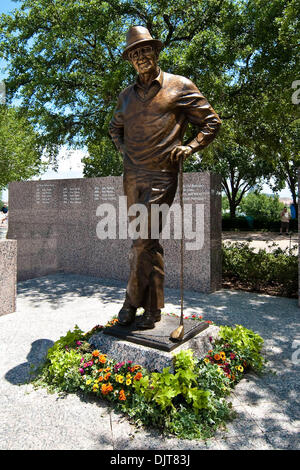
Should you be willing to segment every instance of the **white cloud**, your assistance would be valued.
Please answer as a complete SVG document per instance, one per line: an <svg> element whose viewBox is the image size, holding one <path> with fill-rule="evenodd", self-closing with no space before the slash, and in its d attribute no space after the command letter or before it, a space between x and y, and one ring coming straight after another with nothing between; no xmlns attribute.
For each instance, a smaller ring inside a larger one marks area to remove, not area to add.
<svg viewBox="0 0 300 470"><path fill-rule="evenodd" d="M84 156L88 155L87 150L83 149L73 150L69 150L65 147L62 147L58 155L58 170L57 172L52 169L48 169L43 175L36 177L32 178L32 180L39 180L60 179L83 178L83 170L84 166L81 160ZM8 201L8 191L3 189L2 194L2 198L4 201Z"/></svg>

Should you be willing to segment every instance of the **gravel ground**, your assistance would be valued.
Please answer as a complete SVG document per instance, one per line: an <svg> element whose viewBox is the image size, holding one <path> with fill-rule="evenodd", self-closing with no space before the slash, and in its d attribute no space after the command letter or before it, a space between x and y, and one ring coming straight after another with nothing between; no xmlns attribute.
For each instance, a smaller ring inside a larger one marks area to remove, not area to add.
<svg viewBox="0 0 300 470"><path fill-rule="evenodd" d="M17 312L0 317L0 394L0 449L101 449L129 450L142 449L192 450L198 449L299 449L300 412L299 407L299 384L298 375L300 362L296 350L296 340L300 348L299 315L297 300L237 291L222 290L209 295L192 292L185 292L186 314L198 313L220 324L241 324L259 333L265 340L265 353L276 375L270 373L262 377L250 373L237 385L231 398L238 415L237 419L228 425L227 431L219 431L215 438L205 442L162 437L158 432L138 429L129 423L127 419L117 414L104 402L84 398L74 394L62 398L55 394L49 394L43 389L36 390L27 382L31 364L36 365L41 362L50 346L76 324L85 331L100 323L104 323L118 312L124 296L125 287L123 283L82 276L59 274L18 283ZM179 291L166 288L166 311L179 313Z"/></svg>
<svg viewBox="0 0 300 470"><path fill-rule="evenodd" d="M222 241L227 242L249 242L250 246L254 248L256 252L260 249L267 249L267 251L271 251L275 248L271 245L275 244L283 250L287 248L292 249L294 254L297 254L298 250L298 233L293 233L291 232L288 234L285 233L281 234L277 232L222 232Z"/></svg>

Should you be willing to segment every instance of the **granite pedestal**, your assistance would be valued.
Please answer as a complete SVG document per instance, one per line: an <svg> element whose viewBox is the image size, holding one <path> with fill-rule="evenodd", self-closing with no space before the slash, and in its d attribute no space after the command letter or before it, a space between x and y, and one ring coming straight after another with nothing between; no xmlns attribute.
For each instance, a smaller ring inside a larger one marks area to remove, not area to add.
<svg viewBox="0 0 300 470"><path fill-rule="evenodd" d="M131 360L135 364L141 365L150 371L156 371L160 372L166 367L170 367L170 370L173 371L173 356L182 350L192 349L196 357L204 357L211 348L211 340L217 337L219 329L217 326L210 326L192 338L178 345L174 351L164 351L127 341L121 339L101 332L93 335L89 341L94 347L115 360L122 362ZM178 318L177 323L178 326Z"/></svg>
<svg viewBox="0 0 300 470"><path fill-rule="evenodd" d="M15 312L16 308L16 284L17 262L17 242L13 240L4 240L0 240L0 316L10 313Z"/></svg>

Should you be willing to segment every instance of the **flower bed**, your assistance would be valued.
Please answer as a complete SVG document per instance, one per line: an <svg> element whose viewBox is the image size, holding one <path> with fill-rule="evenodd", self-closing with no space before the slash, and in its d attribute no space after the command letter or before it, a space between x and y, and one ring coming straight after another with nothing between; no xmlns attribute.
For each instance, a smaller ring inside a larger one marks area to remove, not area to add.
<svg viewBox="0 0 300 470"><path fill-rule="evenodd" d="M235 384L241 380L247 370L252 369L259 372L264 369L264 360L260 353L263 342L261 337L240 325L234 328L220 326L218 339L213 342L210 350L204 358L196 358L191 350L184 350L174 355L174 373L170 373L170 368L165 368L162 373L149 372L141 366L130 361L116 362L98 350L94 350L88 341L95 332L101 331L102 326L97 326L86 334L77 327L58 340L48 352L46 361L35 380L36 385L44 385L50 389L62 392L81 392L91 394L111 402L114 407L123 412L138 425L155 427L165 434L172 434L181 438L210 438L218 426L233 418L231 406L226 398ZM107 326L114 324L118 320L111 320Z"/></svg>

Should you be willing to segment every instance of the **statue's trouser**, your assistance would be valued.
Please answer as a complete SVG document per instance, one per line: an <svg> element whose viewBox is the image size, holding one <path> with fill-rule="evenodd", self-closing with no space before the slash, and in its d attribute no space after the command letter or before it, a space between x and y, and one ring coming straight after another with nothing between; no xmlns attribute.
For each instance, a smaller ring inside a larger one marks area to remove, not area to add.
<svg viewBox="0 0 300 470"><path fill-rule="evenodd" d="M171 206L175 196L177 188L177 173L157 172L153 172L142 170L124 170L124 193L127 197L127 202L128 212L133 204L143 204L146 208L144 223L142 222L139 228L141 233L146 232L147 237L134 239L129 257L130 261L130 274L126 292L129 303L136 307L142 307L146 310L155 311L164 307L164 270L163 249L159 242L159 237L154 238L153 233L160 234L163 227L163 222L161 214L158 218L151 218L151 207L155 204L160 205L165 204ZM129 215L129 221L134 223L135 215ZM136 214L140 217L140 212ZM159 224L155 224L155 219Z"/></svg>

